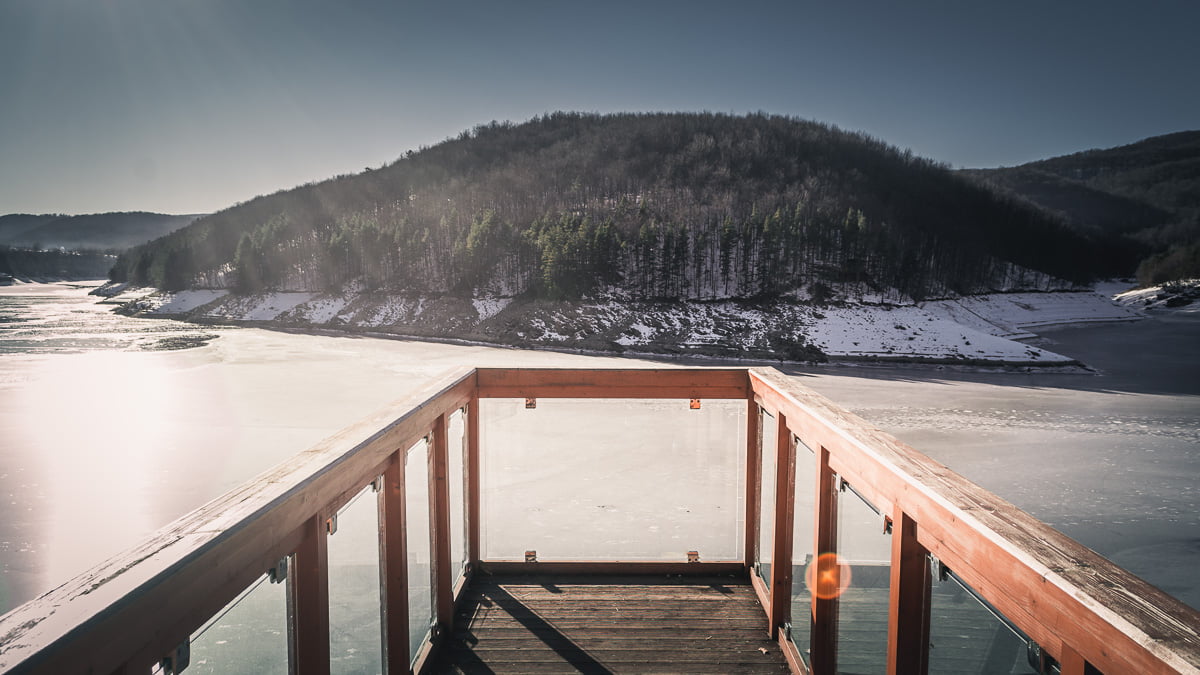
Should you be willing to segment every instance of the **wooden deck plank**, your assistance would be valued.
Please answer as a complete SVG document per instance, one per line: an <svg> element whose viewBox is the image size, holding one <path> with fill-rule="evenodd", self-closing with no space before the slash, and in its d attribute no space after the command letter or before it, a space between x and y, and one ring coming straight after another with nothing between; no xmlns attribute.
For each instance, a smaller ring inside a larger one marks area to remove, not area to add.
<svg viewBox="0 0 1200 675"><path fill-rule="evenodd" d="M701 577L607 576L483 576L469 586L457 611L454 631L448 636L430 671L437 673L507 673L580 672L590 673L655 672L788 673L788 666L777 644L768 638L766 616L746 578L727 576Z"/></svg>

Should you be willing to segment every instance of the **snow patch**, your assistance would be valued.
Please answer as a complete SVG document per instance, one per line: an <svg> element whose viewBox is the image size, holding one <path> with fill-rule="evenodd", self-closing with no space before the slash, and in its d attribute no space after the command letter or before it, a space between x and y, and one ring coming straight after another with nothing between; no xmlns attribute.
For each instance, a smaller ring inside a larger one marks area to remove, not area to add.
<svg viewBox="0 0 1200 675"><path fill-rule="evenodd" d="M276 317L280 320L307 323L318 325L328 324L341 313L344 308L348 305L351 299L340 295L319 297L298 305Z"/></svg>
<svg viewBox="0 0 1200 675"><path fill-rule="evenodd" d="M216 306L207 312L204 316L223 319L257 321L271 321L296 307L313 299L318 294L312 293L280 292L232 298Z"/></svg>
<svg viewBox="0 0 1200 675"><path fill-rule="evenodd" d="M624 346L630 346L647 344L655 333L654 329L641 323L634 323L627 329L626 333L617 338L616 342Z"/></svg>
<svg viewBox="0 0 1200 675"><path fill-rule="evenodd" d="M513 301L511 298L505 298L488 297L484 298L474 298L472 302L481 322L498 314Z"/></svg>
<svg viewBox="0 0 1200 675"><path fill-rule="evenodd" d="M1145 288L1131 290L1115 295L1114 301L1124 307L1156 311L1167 310L1185 313L1200 313L1200 279L1185 279Z"/></svg>
<svg viewBox="0 0 1200 675"><path fill-rule="evenodd" d="M173 292L163 292L149 296L137 301L137 305L140 310L152 315L169 315L184 314L215 301L227 295L227 290L198 289Z"/></svg>
<svg viewBox="0 0 1200 675"><path fill-rule="evenodd" d="M1074 292L1012 293L969 296L953 299L927 302L922 307L936 316L960 323L973 329L996 336L1021 339L1034 336L1024 328L1079 323L1138 320L1142 315L1093 291Z"/></svg>
<svg viewBox="0 0 1200 675"><path fill-rule="evenodd" d="M857 306L822 309L817 311L812 324L806 328L809 339L829 356L884 357L909 357L939 359L970 359L1033 362L1070 362L1071 358L982 331L912 306L900 307Z"/></svg>

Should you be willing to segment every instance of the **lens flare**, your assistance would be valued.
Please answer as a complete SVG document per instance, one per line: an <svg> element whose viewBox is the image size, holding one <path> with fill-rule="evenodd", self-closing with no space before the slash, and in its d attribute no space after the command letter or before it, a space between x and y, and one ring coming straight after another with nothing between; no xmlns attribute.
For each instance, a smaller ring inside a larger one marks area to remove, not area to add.
<svg viewBox="0 0 1200 675"><path fill-rule="evenodd" d="M805 572L805 583L810 592L818 599L827 600L837 598L849 587L851 580L851 568L836 553L822 553L814 560L809 563Z"/></svg>

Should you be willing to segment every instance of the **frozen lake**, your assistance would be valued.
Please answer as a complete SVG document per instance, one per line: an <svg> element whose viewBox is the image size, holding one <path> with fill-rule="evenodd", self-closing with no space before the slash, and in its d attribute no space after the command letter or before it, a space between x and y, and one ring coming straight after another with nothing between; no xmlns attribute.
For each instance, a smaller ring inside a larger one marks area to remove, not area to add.
<svg viewBox="0 0 1200 675"><path fill-rule="evenodd" d="M154 530L441 373L458 366L658 366L649 361L390 340L298 335L252 329L225 329L116 317L82 290L56 285L0 289L0 494L6 517L0 520L0 612L25 601L131 545ZM1096 366L1101 375L970 373L928 368L827 367L790 371L803 382L1196 607L1200 607L1200 587L1192 571L1200 564L1200 495L1194 483L1200 475L1200 321L1193 315L1135 323L1060 329L1044 333L1048 348Z"/></svg>

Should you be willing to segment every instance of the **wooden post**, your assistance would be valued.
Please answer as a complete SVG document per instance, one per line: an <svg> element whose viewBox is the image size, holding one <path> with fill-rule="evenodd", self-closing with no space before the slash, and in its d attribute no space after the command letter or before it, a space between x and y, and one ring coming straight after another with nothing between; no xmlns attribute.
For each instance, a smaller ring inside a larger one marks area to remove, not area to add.
<svg viewBox="0 0 1200 675"><path fill-rule="evenodd" d="M897 506L892 517L892 538L888 624L888 675L926 672L928 654L930 573L925 550L917 541L917 523Z"/></svg>
<svg viewBox="0 0 1200 675"><path fill-rule="evenodd" d="M304 527L304 538L294 554L294 562L289 580L290 584L291 606L294 610L291 617L292 639L289 644L291 671L300 675L328 675L330 671L328 566L327 554L328 547L325 518L319 514L309 520Z"/></svg>
<svg viewBox="0 0 1200 675"><path fill-rule="evenodd" d="M432 559L434 602L436 609L436 621L438 628L434 633L435 638L450 632L453 626L453 587L449 501L447 416L443 413L435 420L429 459L429 492L432 534Z"/></svg>
<svg viewBox="0 0 1200 675"><path fill-rule="evenodd" d="M466 436L467 446L465 468L467 473L466 510L468 533L467 560L469 564L468 573L473 572L482 558L481 543L481 488L480 445L480 406L478 396L473 396L468 403L466 415Z"/></svg>
<svg viewBox="0 0 1200 675"><path fill-rule="evenodd" d="M746 505L744 554L746 569L753 575L753 568L757 558L757 536L759 527L760 453L759 405L752 395L747 401L746 436L745 507Z"/></svg>
<svg viewBox="0 0 1200 675"><path fill-rule="evenodd" d="M792 582L792 548L795 484L795 455L791 432L788 428L785 417L780 411L777 415L776 448L763 450L776 452L775 498L774 503L775 511L770 596L770 606L768 616L769 635L773 638L777 636L779 628L788 621L790 613Z"/></svg>
<svg viewBox="0 0 1200 675"><path fill-rule="evenodd" d="M1067 645L1063 645L1062 651L1059 661L1060 671L1061 675L1084 675L1090 671L1095 672L1094 670L1089 669L1086 660L1077 652Z"/></svg>
<svg viewBox="0 0 1200 675"><path fill-rule="evenodd" d="M833 472L829 464L830 451L822 445L818 452L818 460L815 497L814 558L811 564L816 565L821 554L836 552L836 523L837 511ZM810 587L812 607L811 651L812 669L813 673L835 673L837 649L837 598L819 598Z"/></svg>
<svg viewBox="0 0 1200 675"><path fill-rule="evenodd" d="M409 649L409 607L408 558L406 534L404 476L405 457L403 449L393 454L383 476L383 483L379 498L381 624L383 651L383 672L392 675L409 673L411 660Z"/></svg>

